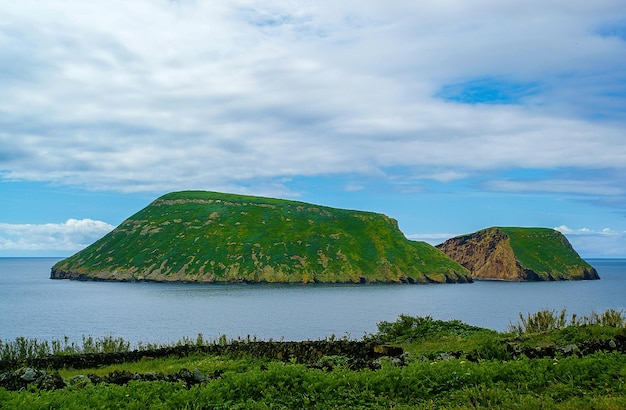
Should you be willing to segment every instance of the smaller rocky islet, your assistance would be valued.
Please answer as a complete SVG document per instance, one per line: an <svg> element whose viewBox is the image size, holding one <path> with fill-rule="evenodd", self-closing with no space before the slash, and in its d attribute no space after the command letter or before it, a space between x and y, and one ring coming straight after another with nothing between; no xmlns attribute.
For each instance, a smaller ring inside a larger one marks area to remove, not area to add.
<svg viewBox="0 0 626 410"><path fill-rule="evenodd" d="M333 208L296 201L203 191L180 191L164 195L124 221L115 229L86 248L54 265L51 271L51 279L127 281L208 282L279 283L463 283L485 278L467 256L480 254L482 259L491 260L505 250L507 263L490 263L506 270L498 279L517 280L598 279L594 269L583 261L559 232L543 228L490 228L509 236L490 247L479 241L454 238L436 247L426 243L407 239L400 230L396 220L380 213ZM562 236L556 243L549 232ZM543 235L536 236L538 230L544 229ZM536 253L537 249L554 251ZM519 266L526 275L519 275Z"/></svg>
<svg viewBox="0 0 626 410"><path fill-rule="evenodd" d="M530 281L583 280L600 279L597 270L580 257L563 234L553 229L543 228L492 227L469 234L453 237L436 247L469 270L473 279L482 280Z"/></svg>

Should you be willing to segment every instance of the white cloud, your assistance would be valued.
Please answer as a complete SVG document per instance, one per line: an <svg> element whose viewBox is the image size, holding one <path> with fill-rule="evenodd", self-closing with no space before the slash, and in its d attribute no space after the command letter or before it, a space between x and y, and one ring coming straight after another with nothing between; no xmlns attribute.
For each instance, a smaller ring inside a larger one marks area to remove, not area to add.
<svg viewBox="0 0 626 410"><path fill-rule="evenodd" d="M575 250L584 257L602 257L609 258L611 257L622 258L626 256L626 231L614 230L610 228L605 228L598 230L591 229L586 227L574 229L564 225L553 228L563 233L568 238Z"/></svg>
<svg viewBox="0 0 626 410"><path fill-rule="evenodd" d="M88 219L69 219L63 223L29 224L16 224L0 223L0 251L78 251L112 230L113 226L105 222Z"/></svg>
<svg viewBox="0 0 626 410"><path fill-rule="evenodd" d="M251 1L173 2L169 1L43 2L27 0L0 6L4 21L0 29L0 81L4 97L0 102L0 168L4 179L51 181L91 188L130 191L170 190L185 187L245 186L250 180L349 173L393 176L393 169L412 169L407 175L429 175L437 181L448 182L489 169L561 167L625 169L626 150L623 119L626 45L621 39L597 34L601 27L626 14L620 0L597 2L536 1L420 2L259 2ZM504 78L512 82L537 83L538 92L519 105L470 105L443 101L435 96L444 85L488 77ZM622 196L622 185L571 181L571 190ZM521 183L493 181L497 189L522 190Z"/></svg>
<svg viewBox="0 0 626 410"><path fill-rule="evenodd" d="M353 192L360 191L364 189L363 185L356 183L350 182L345 185L344 190L348 192Z"/></svg>
<svg viewBox="0 0 626 410"><path fill-rule="evenodd" d="M493 180L486 183L485 187L491 190L509 192L538 192L561 193L566 193L613 196L624 195L626 191L623 187L611 182L617 181L602 181L592 180L586 181L582 180L554 179L544 179L542 180Z"/></svg>
<svg viewBox="0 0 626 410"><path fill-rule="evenodd" d="M571 234L575 232L574 230L565 225L560 225L560 226L553 228L556 230L564 234Z"/></svg>
<svg viewBox="0 0 626 410"><path fill-rule="evenodd" d="M618 236L626 234L626 232L616 231L609 228L604 228L600 230L593 230L589 228L585 227L576 229L573 229L565 225L561 225L554 228L556 230L566 235L592 235L596 236L599 235L614 236Z"/></svg>
<svg viewBox="0 0 626 410"><path fill-rule="evenodd" d="M413 176L414 179L430 179L439 182L445 183L463 179L468 177L470 175L466 172L460 172L452 170L443 170L437 172L427 173Z"/></svg>
<svg viewBox="0 0 626 410"><path fill-rule="evenodd" d="M415 234L405 235L408 239L416 241L421 241L426 242L434 246L444 242L448 239L459 235L460 234L442 233L419 233Z"/></svg>

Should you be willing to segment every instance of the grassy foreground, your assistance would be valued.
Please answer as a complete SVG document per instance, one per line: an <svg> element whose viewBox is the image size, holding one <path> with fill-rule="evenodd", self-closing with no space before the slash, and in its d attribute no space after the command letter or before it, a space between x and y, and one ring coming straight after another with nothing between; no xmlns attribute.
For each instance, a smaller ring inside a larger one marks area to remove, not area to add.
<svg viewBox="0 0 626 410"><path fill-rule="evenodd" d="M441 321L426 317L401 316L394 322L380 322L376 334L364 336L364 340L385 348L390 353L358 367L353 357L341 355L322 356L313 361L294 358L283 360L240 353L208 354L199 349L184 356L149 357L147 353L141 360L91 368L62 368L57 371L67 387L53 390L44 390L31 385L18 392L0 387L0 408L132 408L181 409L272 408L391 408L397 409L466 408L619 409L626 408L626 356L624 352L626 337L624 311L611 311L586 317L568 317L565 312L544 311L524 316L506 332L501 333L468 325L458 321ZM0 358L4 363L26 361L47 353L44 343L20 339L13 342L0 342ZM55 355L73 355L99 351L130 350L130 346L122 341L107 339L97 341L87 338L80 347L67 342L48 345ZM200 338L181 343L198 347L210 344L224 344L224 339L209 343ZM204 377L196 380L170 376L197 373ZM141 381L132 375L150 375L155 381ZM114 384L113 379L124 375L122 384ZM141 346L148 353L154 346ZM0 379L9 377L0 371Z"/></svg>

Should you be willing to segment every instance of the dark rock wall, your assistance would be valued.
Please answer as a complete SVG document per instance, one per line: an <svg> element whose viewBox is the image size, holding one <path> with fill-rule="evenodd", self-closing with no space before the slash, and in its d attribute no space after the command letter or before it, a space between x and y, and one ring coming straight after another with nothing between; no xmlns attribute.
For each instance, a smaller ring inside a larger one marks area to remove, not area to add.
<svg viewBox="0 0 626 410"><path fill-rule="evenodd" d="M452 238L437 247L452 259L466 268L470 271L470 276L474 279L484 279L513 281L536 280L532 273L523 269L518 262L508 242L508 236L503 232L496 229L488 229L471 234Z"/></svg>
<svg viewBox="0 0 626 410"><path fill-rule="evenodd" d="M262 357L287 361L294 359L302 363L309 363L314 362L325 356L338 355L352 358L369 360L381 356L381 353L375 351L376 343L360 341L340 340L336 341L313 341L291 342L258 341L244 342L233 341L227 344L203 345L187 345L147 350L139 350L127 352L82 354L63 356L65 355L54 355L42 358L28 360L24 363L17 363L0 361L0 370L16 368L24 365L35 368L46 369L75 368L73 369L89 368L127 362L139 361L145 358L154 358L172 356L184 357L194 353L215 354L247 354L257 357Z"/></svg>

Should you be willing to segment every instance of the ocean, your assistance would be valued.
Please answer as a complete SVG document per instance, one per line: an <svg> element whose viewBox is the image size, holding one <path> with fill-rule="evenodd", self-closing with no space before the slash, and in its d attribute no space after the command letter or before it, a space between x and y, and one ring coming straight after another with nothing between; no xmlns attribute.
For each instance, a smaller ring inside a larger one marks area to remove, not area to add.
<svg viewBox="0 0 626 410"><path fill-rule="evenodd" d="M523 282L480 281L470 284L397 285L393 284L339 285L315 284L209 284L86 282L49 279L50 268L60 258L0 258L0 340L11 341L20 336L42 340L64 339L81 342L83 336L103 337L107 336L120 337L132 343L173 343L185 337L194 338L201 333L205 339L215 339L222 335L232 338L251 336L264 340L316 340L332 336L358 338L376 331L376 324L381 321L395 321L400 314L427 316L443 320L458 319L466 323L502 331L519 321L519 314L533 313L542 309L567 310L569 314L587 315L594 311L599 313L611 309L626 309L626 259L587 259L600 273L601 281Z"/></svg>

